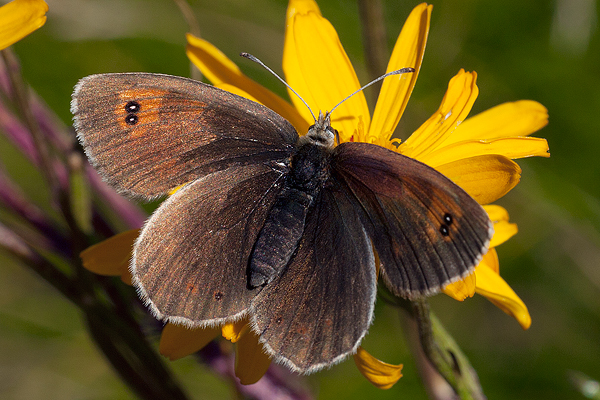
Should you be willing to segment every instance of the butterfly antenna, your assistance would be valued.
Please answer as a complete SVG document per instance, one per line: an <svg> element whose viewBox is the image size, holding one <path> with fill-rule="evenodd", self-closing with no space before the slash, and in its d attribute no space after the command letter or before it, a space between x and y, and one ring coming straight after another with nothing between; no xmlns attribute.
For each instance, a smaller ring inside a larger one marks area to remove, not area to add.
<svg viewBox="0 0 600 400"><path fill-rule="evenodd" d="M312 116L316 123L317 119L311 109L308 105L306 101L284 80L277 74L256 57L246 52L243 52L239 55L259 64L260 65L272 74L284 84L288 88L305 104Z"/></svg>
<svg viewBox="0 0 600 400"><path fill-rule="evenodd" d="M415 69L410 67L404 68L389 72L383 75L368 83L345 98L341 101L328 112L328 116L339 106L344 102L359 92L370 86L375 83L380 81L389 76L394 75L398 75L411 72L415 72Z"/></svg>

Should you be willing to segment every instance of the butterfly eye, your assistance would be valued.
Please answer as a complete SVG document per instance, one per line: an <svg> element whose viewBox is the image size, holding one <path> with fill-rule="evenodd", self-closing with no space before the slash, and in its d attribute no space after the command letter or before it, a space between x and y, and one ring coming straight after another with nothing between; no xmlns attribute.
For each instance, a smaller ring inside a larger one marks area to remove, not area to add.
<svg viewBox="0 0 600 400"><path fill-rule="evenodd" d="M314 124L310 126L309 126L308 130L310 131L310 130L314 129L315 125Z"/></svg>
<svg viewBox="0 0 600 400"><path fill-rule="evenodd" d="M326 131L333 135L335 135L336 131L335 129L330 126L327 126L326 129Z"/></svg>
<svg viewBox="0 0 600 400"><path fill-rule="evenodd" d="M128 113L136 113L140 111L140 104L136 101L130 101L126 104L125 109L125 111Z"/></svg>

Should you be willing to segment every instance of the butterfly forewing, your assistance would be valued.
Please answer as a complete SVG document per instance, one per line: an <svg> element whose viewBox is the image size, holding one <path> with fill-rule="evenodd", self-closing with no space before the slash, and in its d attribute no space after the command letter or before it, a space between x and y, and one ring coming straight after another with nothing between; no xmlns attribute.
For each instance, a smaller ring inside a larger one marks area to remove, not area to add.
<svg viewBox="0 0 600 400"><path fill-rule="evenodd" d="M75 88L72 105L76 130L87 154L104 178L121 192L142 197L152 197L165 194L174 188L210 173L234 166L285 160L289 157L298 136L291 124L274 112L259 104L194 80L158 74L126 73L94 75L82 79Z"/></svg>
<svg viewBox="0 0 600 400"><path fill-rule="evenodd" d="M354 351L371 323L375 299L376 275L374 257L370 242L360 220L361 207L354 197L332 181L330 186L322 190L307 217L305 230L295 255L279 278L267 285L252 302L251 311L254 329L272 357L299 372L308 373L335 363Z"/></svg>
<svg viewBox="0 0 600 400"><path fill-rule="evenodd" d="M243 315L259 289L248 289L246 272L249 256L259 231L271 206L280 190L281 173L263 165L233 167L211 174L184 187L168 199L156 210L143 229L136 243L131 268L134 284L158 318L193 326L204 326L238 319Z"/></svg>
<svg viewBox="0 0 600 400"><path fill-rule="evenodd" d="M483 208L464 191L441 174L424 164L379 146L363 143L345 143L334 149L333 168L358 199L369 217L363 220L380 258L384 281L396 295L411 298L433 294L448 284L470 273L487 250L493 230L490 220Z"/></svg>

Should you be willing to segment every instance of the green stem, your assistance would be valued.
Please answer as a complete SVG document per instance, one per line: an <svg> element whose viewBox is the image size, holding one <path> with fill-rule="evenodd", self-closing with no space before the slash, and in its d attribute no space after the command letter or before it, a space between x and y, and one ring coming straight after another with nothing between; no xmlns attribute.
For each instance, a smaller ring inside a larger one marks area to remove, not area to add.
<svg viewBox="0 0 600 400"><path fill-rule="evenodd" d="M114 310L98 305L86 310L86 317L90 332L94 340L121 377L140 398L152 400L170 399L179 400L184 400L188 397L180 388L166 367L148 343L141 333L131 329L128 325L113 317Z"/></svg>
<svg viewBox="0 0 600 400"><path fill-rule="evenodd" d="M383 8L381 0L359 0L358 2L366 64L369 80L373 80L384 74L386 70L389 53L387 46L385 23L383 15ZM381 82L377 82L372 88L368 89L370 104L375 104L381 86Z"/></svg>
<svg viewBox="0 0 600 400"><path fill-rule="evenodd" d="M430 310L428 303L423 298L412 302L413 315L416 321L418 327L420 340L423 350L428 358L436 369L446 380L452 387L458 395L460 399L466 400L467 399L482 400L486 398L482 390L476 373L469 361L452 337L445 329L441 323Z"/></svg>

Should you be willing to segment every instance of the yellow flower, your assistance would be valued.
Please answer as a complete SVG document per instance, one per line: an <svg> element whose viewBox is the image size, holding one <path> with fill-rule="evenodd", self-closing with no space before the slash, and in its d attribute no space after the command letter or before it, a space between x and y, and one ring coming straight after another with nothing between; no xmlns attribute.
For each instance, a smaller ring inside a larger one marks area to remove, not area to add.
<svg viewBox="0 0 600 400"><path fill-rule="evenodd" d="M502 310L515 318L526 330L532 322L526 306L499 275L498 259L495 247L517 233L516 225L508 222L508 213L501 207L488 204L503 196L519 182L521 170L511 159L533 156L549 156L545 139L527 137L547 124L547 110L535 101L520 101L502 104L471 118L466 119L477 96L476 73L461 70L452 80L438 110L403 143L392 136L408 102L419 72L427 38L432 6L420 3L410 14L394 47L387 70L391 71L406 67L415 68L414 73L391 77L384 81L373 115L369 113L364 95L359 93L342 104L332 116L332 124L339 132L341 141L357 141L374 143L426 163L454 181L484 206L494 224L495 231L489 250L471 276L444 288L445 293L461 301L477 292L485 296ZM287 81L307 102L313 110L328 110L361 86L332 25L322 15L314 0L290 0L287 13L283 66ZM216 48L204 40L188 34L187 55L214 85L268 106L290 121L299 132L306 132L313 119L309 112L295 95L290 94L294 106L245 76L235 64ZM266 370L270 362L254 334L247 328L246 321L219 327L193 330L169 324L163 329L160 352L173 360L199 350L219 334L236 343L236 373L242 383L255 383ZM88 249L82 255L84 266L97 273L127 276L126 268L136 232L128 232ZM401 376L402 365L393 365L379 361L360 347L354 357L360 372L375 385L383 389L391 387Z"/></svg>
<svg viewBox="0 0 600 400"><path fill-rule="evenodd" d="M42 0L14 0L0 8L0 50L4 49L18 41L45 24L46 18L45 14L48 10L47 4Z"/></svg>
<svg viewBox="0 0 600 400"><path fill-rule="evenodd" d="M364 95L360 92L342 104L332 116L331 124L339 131L341 141L357 141L375 143L426 163L453 180L481 204L488 204L503 196L519 182L521 170L512 159L534 156L549 157L547 141L527 136L546 125L548 117L546 108L535 101L520 101L502 104L471 118L466 119L478 94L475 72L460 71L451 81L439 109L403 143L392 136L408 102L419 72L427 38L432 6L422 3L411 12L397 40L387 68L387 72L406 67L413 67L416 72L385 79L372 117L369 112ZM313 110L329 110L341 100L360 87L357 77L332 25L322 15L314 0L290 0L287 13L283 63L286 80L304 99ZM208 42L188 33L187 55L214 85L261 103L278 112L292 123L299 132L305 132L314 119L296 95L289 93L295 109L276 95L247 78L232 61ZM484 207L489 214L496 230L488 253L470 276L445 288L446 293L460 301L476 292L485 296L502 310L517 319L525 330L532 323L526 306L499 275L495 247L516 233L516 225L508 223L508 214L502 207L490 205ZM355 357L358 367L365 376L379 387L390 387L390 376L399 379L401 366L392 369L378 365L362 348Z"/></svg>

